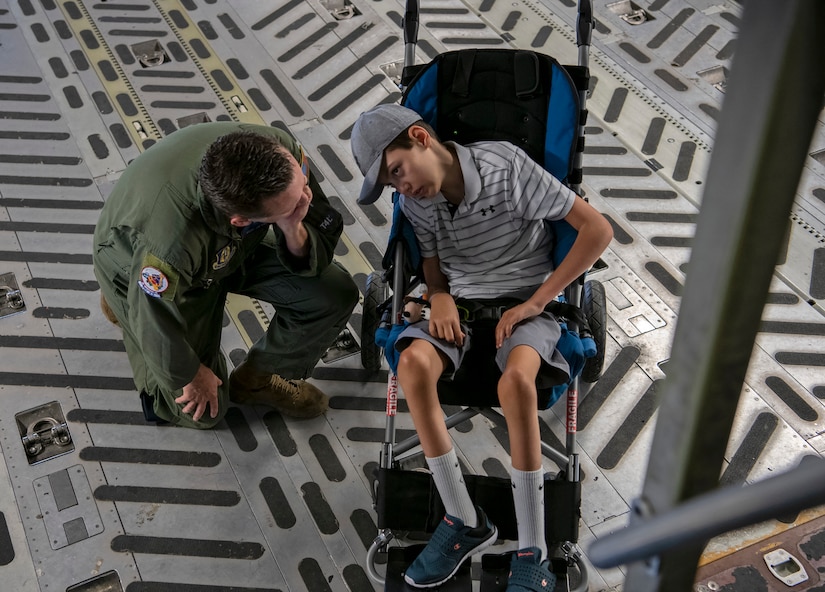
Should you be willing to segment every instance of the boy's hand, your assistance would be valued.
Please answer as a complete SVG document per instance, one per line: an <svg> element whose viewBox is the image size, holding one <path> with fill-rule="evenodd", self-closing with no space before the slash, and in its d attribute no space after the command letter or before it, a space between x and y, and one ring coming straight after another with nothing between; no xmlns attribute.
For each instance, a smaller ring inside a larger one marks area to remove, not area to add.
<svg viewBox="0 0 825 592"><path fill-rule="evenodd" d="M451 295L445 292L441 292L430 297L430 310L429 331L431 335L461 347L463 344L465 335L461 329L458 311L454 300Z"/></svg>
<svg viewBox="0 0 825 592"><path fill-rule="evenodd" d="M543 312L544 308L529 300L505 311L496 327L495 333L497 349L503 346L503 341L511 336L513 332L513 328L520 322L537 316Z"/></svg>

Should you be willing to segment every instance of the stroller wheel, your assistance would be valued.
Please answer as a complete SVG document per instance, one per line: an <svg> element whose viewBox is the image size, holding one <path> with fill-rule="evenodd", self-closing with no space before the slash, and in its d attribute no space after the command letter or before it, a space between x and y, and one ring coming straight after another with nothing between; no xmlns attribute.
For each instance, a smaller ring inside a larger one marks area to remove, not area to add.
<svg viewBox="0 0 825 592"><path fill-rule="evenodd" d="M361 334L361 362L363 367L369 371L376 372L381 368L383 349L375 343L375 332L378 328L381 320L380 305L384 303L389 296L388 286L379 272L373 272L367 277L365 295L362 311Z"/></svg>
<svg viewBox="0 0 825 592"><path fill-rule="evenodd" d="M599 379L602 373L605 356L606 326L607 321L606 314L606 296L603 284L596 280L587 280L584 286L584 310L596 347L597 352L595 356L586 360L582 371L581 378L584 382L593 383Z"/></svg>
<svg viewBox="0 0 825 592"><path fill-rule="evenodd" d="M549 549L552 560L553 570L557 577L555 592L589 592L589 580L588 567L577 545L565 542L559 548Z"/></svg>
<svg viewBox="0 0 825 592"><path fill-rule="evenodd" d="M581 556L577 555L572 560L574 565L569 567L565 578L556 588L557 592L588 592L589 588L589 581L586 564Z"/></svg>

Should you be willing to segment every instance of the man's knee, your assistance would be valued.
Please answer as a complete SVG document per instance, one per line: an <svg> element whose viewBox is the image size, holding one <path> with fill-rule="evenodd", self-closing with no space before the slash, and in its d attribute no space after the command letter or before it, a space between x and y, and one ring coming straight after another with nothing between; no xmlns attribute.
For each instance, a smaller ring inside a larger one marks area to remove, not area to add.
<svg viewBox="0 0 825 592"><path fill-rule="evenodd" d="M327 270L321 277L322 288L319 292L320 300L325 308L324 316L330 316L347 320L358 302L360 297L360 292L353 278L343 268L333 264Z"/></svg>
<svg viewBox="0 0 825 592"><path fill-rule="evenodd" d="M338 297L333 300L337 300L342 308L347 308L351 311L359 301L360 296L360 292L357 285L350 274L342 267L335 265L329 266L337 271L331 275L331 286L336 297Z"/></svg>

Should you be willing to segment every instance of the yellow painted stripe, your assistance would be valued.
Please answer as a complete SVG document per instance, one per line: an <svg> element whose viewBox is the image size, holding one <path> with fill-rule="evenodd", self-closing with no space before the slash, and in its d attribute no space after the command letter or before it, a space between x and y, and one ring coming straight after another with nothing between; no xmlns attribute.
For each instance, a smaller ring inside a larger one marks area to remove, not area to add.
<svg viewBox="0 0 825 592"><path fill-rule="evenodd" d="M200 27L189 18L188 11L176 0L154 0L153 3L187 54L214 92L230 117L237 121L251 124L268 125L255 108L230 71L217 56L202 33ZM217 70L223 72L234 88L226 91L220 88L210 73ZM205 58L198 56L191 48L193 39L207 49L209 56ZM176 11L177 19L186 21L187 26L182 29L169 16L169 11Z"/></svg>
<svg viewBox="0 0 825 592"><path fill-rule="evenodd" d="M375 270L369 263L360 250L354 244L344 232L341 237L341 242L347 247L347 253L343 256L335 258L353 275L360 273L367 275Z"/></svg>
<svg viewBox="0 0 825 592"><path fill-rule="evenodd" d="M112 106L120 115L136 146L141 147L147 139L160 140L162 135L140 100L134 88L122 69L119 62L114 55L82 2L67 1L58 3L68 25L81 44L91 66L109 95ZM129 96L138 111L137 115L127 115L123 110L120 102L117 97L124 94ZM117 80L108 80L103 74L100 68L100 63L109 63L117 74ZM83 41L80 33L85 30L91 31L97 42L97 48L89 48ZM67 4L81 12L81 18L77 18L75 11L66 8Z"/></svg>
<svg viewBox="0 0 825 592"><path fill-rule="evenodd" d="M244 328L240 320L240 313L247 311L252 311L260 323L261 327L266 330L269 324L269 319L258 301L238 294L229 294L226 301L225 310L236 326L247 348L251 347L254 342Z"/></svg>

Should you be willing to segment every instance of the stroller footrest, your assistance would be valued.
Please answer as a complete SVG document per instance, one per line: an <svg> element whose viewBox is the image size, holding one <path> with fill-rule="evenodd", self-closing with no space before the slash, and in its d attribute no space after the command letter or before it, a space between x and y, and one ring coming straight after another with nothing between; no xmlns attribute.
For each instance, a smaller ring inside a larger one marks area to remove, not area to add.
<svg viewBox="0 0 825 592"><path fill-rule="evenodd" d="M378 527L417 533L432 533L441 521L445 511L430 474L426 472L395 469L379 469L376 502L378 517ZM546 536L549 543L578 540L580 513L581 483L556 479L545 479L545 522ZM468 490L475 504L480 505L499 531L499 538L503 540L517 540L518 536L510 479L478 475L464 475Z"/></svg>
<svg viewBox="0 0 825 592"><path fill-rule="evenodd" d="M388 552L388 556L385 581L385 592L420 592L420 589L409 586L405 581L403 577L404 572L425 546L423 543L404 547L391 547ZM459 569L455 576L437 588L441 592L472 592L472 582L470 566L471 561L467 560Z"/></svg>
<svg viewBox="0 0 825 592"><path fill-rule="evenodd" d="M481 581L480 592L504 592L506 591L511 559L513 551L509 551L501 554L483 554L481 560ZM551 559L552 564L551 569L556 575L560 581L563 580L567 570L566 562L562 559Z"/></svg>
<svg viewBox="0 0 825 592"><path fill-rule="evenodd" d="M388 552L388 556L384 592L420 592L420 589L409 586L404 580L403 575L406 569L423 549L425 544L417 544L404 547L391 547ZM479 592L506 592L511 559L513 550L499 554L482 554L480 564L480 585ZM472 577L471 566L472 560L468 560L461 567L454 577L437 588L442 592L470 592L472 588ZM567 571L566 562L562 559L553 559L551 569L556 574L560 581L564 581L564 577Z"/></svg>

